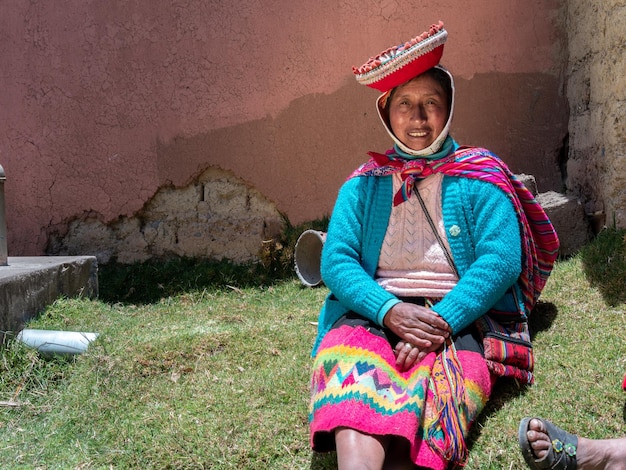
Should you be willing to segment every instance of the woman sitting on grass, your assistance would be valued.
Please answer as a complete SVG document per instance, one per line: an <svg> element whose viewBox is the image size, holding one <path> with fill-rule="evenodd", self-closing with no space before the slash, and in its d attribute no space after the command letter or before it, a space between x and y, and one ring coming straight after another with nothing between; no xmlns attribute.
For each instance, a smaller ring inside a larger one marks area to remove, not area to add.
<svg viewBox="0 0 626 470"><path fill-rule="evenodd" d="M314 346L310 412L311 444L315 451L336 451L339 469L423 468L442 469L466 463L467 455L465 440L470 426L488 401L497 376L510 376L531 384L533 360L526 319L549 275L558 249L558 239L545 213L501 160L486 149L459 146L448 133L454 108L454 83L451 73L438 65L447 35L442 22L409 42L385 51L354 71L358 81L383 92L377 101L379 116L395 145L384 154L370 153L371 159L354 172L342 186L333 210L322 255L322 278L331 291L320 313L318 335Z"/></svg>

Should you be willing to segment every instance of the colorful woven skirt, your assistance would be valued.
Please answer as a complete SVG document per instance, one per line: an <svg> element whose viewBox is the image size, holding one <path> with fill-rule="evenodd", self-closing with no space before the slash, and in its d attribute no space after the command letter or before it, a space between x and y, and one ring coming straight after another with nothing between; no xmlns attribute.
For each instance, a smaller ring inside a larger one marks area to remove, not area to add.
<svg viewBox="0 0 626 470"><path fill-rule="evenodd" d="M441 423L441 401L437 399L432 379L433 371L441 361L441 354L431 353L409 370L401 372L396 368L393 347L386 338L376 335L361 326L352 327L344 325L330 330L323 339L313 365L309 415L312 447L315 452L335 451L334 430L340 427L347 427L370 435L390 435L405 438L410 444L411 460L418 466L441 470L448 468L450 463L447 448L460 444L463 448L470 425L482 410L491 392L493 381L481 353L463 350L456 351L462 383L458 387L461 391L462 403L457 404L464 410L463 419L458 420L457 426Z"/></svg>

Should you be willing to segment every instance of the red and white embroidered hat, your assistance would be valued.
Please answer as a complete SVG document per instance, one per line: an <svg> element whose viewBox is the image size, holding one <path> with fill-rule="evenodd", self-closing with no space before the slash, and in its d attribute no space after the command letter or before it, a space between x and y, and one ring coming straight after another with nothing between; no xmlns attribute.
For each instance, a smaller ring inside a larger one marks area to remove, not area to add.
<svg viewBox="0 0 626 470"><path fill-rule="evenodd" d="M384 93L400 85L433 67L438 65L443 53L443 48L449 34L443 27L443 22L439 20L438 24L433 24L430 29L403 44L390 48L371 58L360 67L353 67L353 71L358 82L367 86L378 90Z"/></svg>

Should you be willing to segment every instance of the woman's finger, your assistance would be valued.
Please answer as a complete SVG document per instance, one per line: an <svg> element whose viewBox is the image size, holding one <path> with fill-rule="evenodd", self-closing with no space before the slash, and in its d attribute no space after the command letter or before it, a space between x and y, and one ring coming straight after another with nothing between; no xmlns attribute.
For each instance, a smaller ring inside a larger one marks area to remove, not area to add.
<svg viewBox="0 0 626 470"><path fill-rule="evenodd" d="M406 357L413 347L411 343L407 341L399 341L396 346L394 350L397 360L397 362L404 361L405 356Z"/></svg>
<svg viewBox="0 0 626 470"><path fill-rule="evenodd" d="M415 348L410 342L406 341L400 341L396 346L394 351L396 354L396 364L401 370L405 363L407 358Z"/></svg>
<svg viewBox="0 0 626 470"><path fill-rule="evenodd" d="M404 360L404 362L401 368L401 370L407 370L414 365L418 358L420 353L420 349L417 347L413 347L406 356Z"/></svg>
<svg viewBox="0 0 626 470"><path fill-rule="evenodd" d="M403 371L408 369L415 364L416 361L421 360L425 355L418 347L409 342L404 341L400 341L395 347L394 352L396 355L396 365L399 369Z"/></svg>

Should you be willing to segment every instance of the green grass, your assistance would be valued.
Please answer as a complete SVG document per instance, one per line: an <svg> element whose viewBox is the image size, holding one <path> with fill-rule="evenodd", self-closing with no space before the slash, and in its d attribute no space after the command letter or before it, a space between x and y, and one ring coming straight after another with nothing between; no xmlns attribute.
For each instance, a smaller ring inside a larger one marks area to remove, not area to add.
<svg viewBox="0 0 626 470"><path fill-rule="evenodd" d="M16 469L129 468L154 469L334 469L334 455L316 456L309 451L307 415L310 357L316 318L327 289L302 287L293 276L286 276L285 255L282 261L247 267L182 260L131 267L110 266L102 272L100 300L60 299L28 326L33 328L98 332L100 336L85 353L72 359L44 358L10 338L0 349L0 402L15 402L17 406L0 406L0 468ZM571 431L594 437L626 436L626 394L619 388L626 369L626 232L608 230L576 256L558 262L532 319L536 354L536 386L522 389L509 382L502 383L472 432L469 469L525 469L516 444L519 419L532 413L547 417Z"/></svg>

